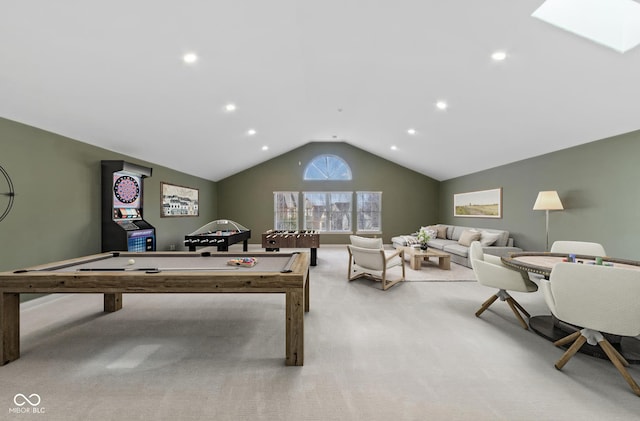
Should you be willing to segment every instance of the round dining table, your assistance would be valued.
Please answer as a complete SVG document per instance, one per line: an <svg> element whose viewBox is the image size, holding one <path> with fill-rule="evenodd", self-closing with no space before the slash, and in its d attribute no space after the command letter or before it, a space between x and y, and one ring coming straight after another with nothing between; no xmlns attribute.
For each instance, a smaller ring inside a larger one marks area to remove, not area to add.
<svg viewBox="0 0 640 421"><path fill-rule="evenodd" d="M601 264L607 266L636 270L640 270L640 261L603 256L571 255L564 253L536 252L518 252L501 258L504 265L510 268L524 273L528 276L532 274L549 279L554 266L558 263L566 261L573 257L576 264L583 264L592 265ZM545 338L554 342L580 329L581 328L564 322L551 315L538 315L529 318L529 325L532 331ZM606 337L617 350L632 364L640 364L640 340L634 338L605 334ZM604 359L608 358L599 346L592 346L586 343L580 350L581 353Z"/></svg>

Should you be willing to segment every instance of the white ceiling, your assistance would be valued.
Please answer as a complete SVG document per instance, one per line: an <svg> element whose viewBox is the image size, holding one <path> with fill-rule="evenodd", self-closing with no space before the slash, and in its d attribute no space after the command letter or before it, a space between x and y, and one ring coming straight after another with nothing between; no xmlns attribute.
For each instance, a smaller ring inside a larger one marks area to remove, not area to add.
<svg viewBox="0 0 640 421"><path fill-rule="evenodd" d="M59 0L3 0L0 16L0 116L204 178L216 181L314 140L341 140L441 181L526 158L639 129L638 102L640 95L640 47L621 54L530 17L543 0L217 0L117 0L103 1ZM181 60L186 52L196 52L200 59L192 66ZM494 62L489 55L498 49L508 53L504 62ZM446 100L450 106L445 112L434 107L437 100ZM225 112L224 105L231 102L238 106L234 113ZM245 134L250 127L258 131L254 137ZM408 128L416 128L417 135L407 135Z"/></svg>

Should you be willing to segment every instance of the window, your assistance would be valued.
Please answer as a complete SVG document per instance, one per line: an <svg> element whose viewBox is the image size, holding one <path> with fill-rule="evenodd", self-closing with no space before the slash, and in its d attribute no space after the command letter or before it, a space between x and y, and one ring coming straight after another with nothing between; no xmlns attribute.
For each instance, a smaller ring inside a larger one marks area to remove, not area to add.
<svg viewBox="0 0 640 421"><path fill-rule="evenodd" d="M315 230L323 232L351 232L352 220L352 192L304 192L304 220L303 225L305 230Z"/></svg>
<svg viewBox="0 0 640 421"><path fill-rule="evenodd" d="M355 192L356 205L354 210L354 191L309 191L301 193L303 204L299 206L299 192L289 191L274 192L274 229L295 231L300 230L313 230L326 233L381 233L382 192L368 191L361 191ZM339 181L352 180L352 173L348 164L341 158L335 155L327 154L322 154L313 158L306 167L304 173L304 180L319 181L335 180ZM305 185L312 185L316 183L305 183ZM356 227L352 226L355 218Z"/></svg>
<svg viewBox="0 0 640 421"><path fill-rule="evenodd" d="M303 180L352 180L352 175L351 170L348 164L341 158L334 155L324 154L316 157L309 163L305 169Z"/></svg>
<svg viewBox="0 0 640 421"><path fill-rule="evenodd" d="M274 192L274 230L290 230L294 231L298 230L298 192Z"/></svg>
<svg viewBox="0 0 640 421"><path fill-rule="evenodd" d="M357 222L357 232L381 232L381 211L382 199L381 201L382 192L371 192L364 191L360 192L356 192Z"/></svg>

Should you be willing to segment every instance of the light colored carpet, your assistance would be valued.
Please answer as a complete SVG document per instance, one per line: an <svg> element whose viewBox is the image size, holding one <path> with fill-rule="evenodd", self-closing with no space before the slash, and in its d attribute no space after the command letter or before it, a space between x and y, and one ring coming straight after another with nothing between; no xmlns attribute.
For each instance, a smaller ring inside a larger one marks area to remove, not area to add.
<svg viewBox="0 0 640 421"><path fill-rule="evenodd" d="M0 368L0 419L17 420L416 420L636 420L640 411L640 399L631 393L623 379L609 362L577 354L561 372L552 367L563 351L537 335L520 327L506 304L497 302L478 319L473 314L492 291L474 282L404 282L382 292L377 284L364 280L346 282L346 253L330 253L327 245L318 250L318 266L311 268L311 311L305 315L305 365L301 368L284 366L284 296L260 294L125 294L123 310L109 314L102 313L102 295L53 295L22 304L21 359ZM39 394L44 414L12 414L16 395ZM541 293L513 295L533 314L549 314ZM638 366L631 366L630 373L640 380Z"/></svg>

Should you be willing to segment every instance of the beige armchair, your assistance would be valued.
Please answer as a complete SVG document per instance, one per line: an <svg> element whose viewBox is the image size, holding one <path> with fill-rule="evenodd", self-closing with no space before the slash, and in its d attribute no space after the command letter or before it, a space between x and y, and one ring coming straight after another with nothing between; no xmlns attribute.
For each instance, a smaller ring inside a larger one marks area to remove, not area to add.
<svg viewBox="0 0 640 421"><path fill-rule="evenodd" d="M480 242L476 241L471 243L469 250L469 256L475 276L479 283L485 286L499 289L498 291L483 303L481 307L475 314L478 317L492 304L499 298L507 303L517 318L524 329L528 329L528 325L518 310L528 318L530 318L530 314L506 291L531 292L535 292L538 288L536 284L530 280L526 274L513 270L503 265L500 257L495 256L484 253Z"/></svg>
<svg viewBox="0 0 640 421"><path fill-rule="evenodd" d="M382 282L382 290L386 290L405 279L405 264L403 251L390 250L388 251L384 250L381 238L367 238L351 235L351 244L347 246L349 254L348 275L348 281L366 277ZM401 266L401 276L389 280L389 269L397 266Z"/></svg>
<svg viewBox="0 0 640 421"><path fill-rule="evenodd" d="M561 346L574 342L556 363L555 366L559 371L577 351L587 342L591 345L599 345L627 382L635 394L640 396L640 388L625 368L629 365L625 358L613 347L603 334L634 337L640 334L640 304L638 300L640 293L640 270L570 263L558 263L553 269L549 280L542 279L540 286L546 301L553 315L562 321L583 328L555 342L554 345Z"/></svg>
<svg viewBox="0 0 640 421"><path fill-rule="evenodd" d="M601 244L592 242L570 241L555 241L552 245L550 252L555 253L562 253L593 256L607 256L604 248Z"/></svg>

